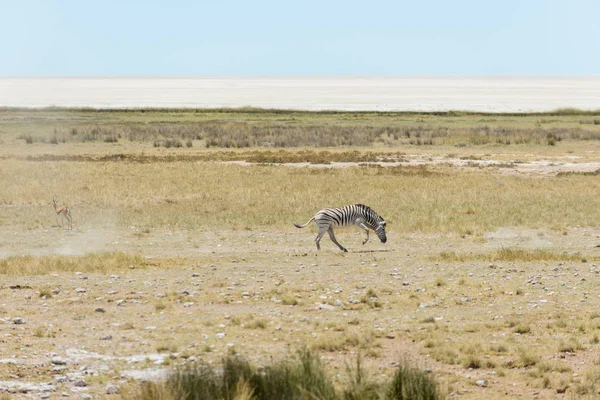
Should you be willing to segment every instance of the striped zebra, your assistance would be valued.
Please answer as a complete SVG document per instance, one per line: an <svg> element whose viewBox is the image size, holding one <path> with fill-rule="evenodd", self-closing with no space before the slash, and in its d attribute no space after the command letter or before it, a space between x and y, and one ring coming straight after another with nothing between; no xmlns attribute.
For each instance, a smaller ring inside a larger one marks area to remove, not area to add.
<svg viewBox="0 0 600 400"><path fill-rule="evenodd" d="M347 227L355 225L365 230L366 234L366 239L362 242L363 246L369 239L369 229L373 230L377 235L382 243L386 243L387 239L385 230L387 222L369 207L362 204L356 204L338 208L326 208L319 211L308 222L303 225L293 224L298 228L304 228L314 220L318 227L319 231L315 239L317 249L320 250L320 241L323 236L327 232L333 243L335 243L342 251L347 252L347 249L338 243L335 237L333 227Z"/></svg>

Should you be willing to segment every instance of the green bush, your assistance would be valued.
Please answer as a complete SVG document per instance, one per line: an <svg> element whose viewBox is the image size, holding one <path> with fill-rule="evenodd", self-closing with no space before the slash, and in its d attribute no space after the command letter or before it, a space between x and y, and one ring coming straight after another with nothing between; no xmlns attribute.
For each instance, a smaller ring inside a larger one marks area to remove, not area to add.
<svg viewBox="0 0 600 400"><path fill-rule="evenodd" d="M222 368L198 364L175 370L169 374L166 380L160 383L143 382L132 395L125 396L126 399L139 400L171 399L194 400L302 400L306 399L325 400L373 400L384 399L388 400L405 399L418 400L441 399L442 397L434 379L425 372L403 364L396 372L391 383L377 383L370 381L359 356L355 368L348 368L349 380L347 387L338 393L320 361L319 357L306 348L299 350L296 357L276 363L258 370L240 356L230 355L223 359Z"/></svg>

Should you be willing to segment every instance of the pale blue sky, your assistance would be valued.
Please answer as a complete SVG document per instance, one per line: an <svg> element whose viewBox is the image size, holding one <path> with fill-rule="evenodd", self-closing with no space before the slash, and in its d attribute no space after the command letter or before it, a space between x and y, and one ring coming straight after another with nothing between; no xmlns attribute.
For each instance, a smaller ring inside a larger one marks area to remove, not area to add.
<svg viewBox="0 0 600 400"><path fill-rule="evenodd" d="M216 1L10 0L0 0L0 76L106 76L135 75L294 76L412 76L437 75L579 75L600 73L600 0L506 0L324 1L268 1L264 0L242 1L226 0Z"/></svg>

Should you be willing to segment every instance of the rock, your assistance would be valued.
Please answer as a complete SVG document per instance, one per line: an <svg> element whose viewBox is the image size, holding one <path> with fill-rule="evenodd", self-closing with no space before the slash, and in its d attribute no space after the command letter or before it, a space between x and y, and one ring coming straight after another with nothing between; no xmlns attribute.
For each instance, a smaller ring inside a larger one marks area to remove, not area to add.
<svg viewBox="0 0 600 400"><path fill-rule="evenodd" d="M84 379L79 379L74 382L74 386L79 387L87 387L87 384Z"/></svg>
<svg viewBox="0 0 600 400"><path fill-rule="evenodd" d="M120 387L117 385L112 384L108 384L106 387L106 393L109 394L118 394L120 391Z"/></svg>
<svg viewBox="0 0 600 400"><path fill-rule="evenodd" d="M101 336L100 340L112 340L112 335L107 335L102 337Z"/></svg>
<svg viewBox="0 0 600 400"><path fill-rule="evenodd" d="M76 288L76 292L79 293L85 293L88 291L84 288Z"/></svg>
<svg viewBox="0 0 600 400"><path fill-rule="evenodd" d="M222 333L216 333L216 335L215 336L220 339L224 338L225 334L226 333L220 332Z"/></svg>
<svg viewBox="0 0 600 400"><path fill-rule="evenodd" d="M192 274L192 277L198 277L201 275L199 273L195 272Z"/></svg>
<svg viewBox="0 0 600 400"><path fill-rule="evenodd" d="M339 300L335 300L334 302L335 306L340 307L344 307L344 303L343 302Z"/></svg>
<svg viewBox="0 0 600 400"><path fill-rule="evenodd" d="M12 318L14 319L12 320L14 324L25 324L25 320L23 318L19 317L14 317L16 318Z"/></svg>
<svg viewBox="0 0 600 400"><path fill-rule="evenodd" d="M126 302L127 301L121 299L119 300L118 300L115 302L117 306L121 306L125 304Z"/></svg>
<svg viewBox="0 0 600 400"><path fill-rule="evenodd" d="M336 309L335 306L328 304L321 303L317 303L317 308L321 310L334 310Z"/></svg>
<svg viewBox="0 0 600 400"><path fill-rule="evenodd" d="M476 383L477 386L481 387L485 387L486 385L486 381L484 380L477 380Z"/></svg>
<svg viewBox="0 0 600 400"><path fill-rule="evenodd" d="M52 290L52 294L55 295L57 295L62 291L58 288L56 288Z"/></svg>
<svg viewBox="0 0 600 400"><path fill-rule="evenodd" d="M64 359L60 357L54 357L51 359L51 363L54 365L66 365L67 363L68 362Z"/></svg>
<svg viewBox="0 0 600 400"><path fill-rule="evenodd" d="M95 311L95 312L104 313L107 311L103 308L99 307L100 308L96 308Z"/></svg>

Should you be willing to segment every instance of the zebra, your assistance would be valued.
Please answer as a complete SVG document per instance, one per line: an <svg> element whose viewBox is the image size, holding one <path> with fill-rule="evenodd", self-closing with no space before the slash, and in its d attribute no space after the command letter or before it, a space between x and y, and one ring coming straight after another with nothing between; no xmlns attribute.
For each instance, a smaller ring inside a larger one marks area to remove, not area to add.
<svg viewBox="0 0 600 400"><path fill-rule="evenodd" d="M385 230L387 222L368 206L361 204L355 204L339 208L324 208L319 211L307 222L303 225L293 224L298 228L304 228L311 222L315 220L319 230L315 240L317 248L320 251L320 241L326 232L328 233L330 238L342 251L347 252L347 249L338 243L335 237L333 227L347 227L355 225L365 230L366 234L366 239L362 242L363 246L369 239L369 229L373 230L377 235L382 243L386 243L387 239Z"/></svg>

